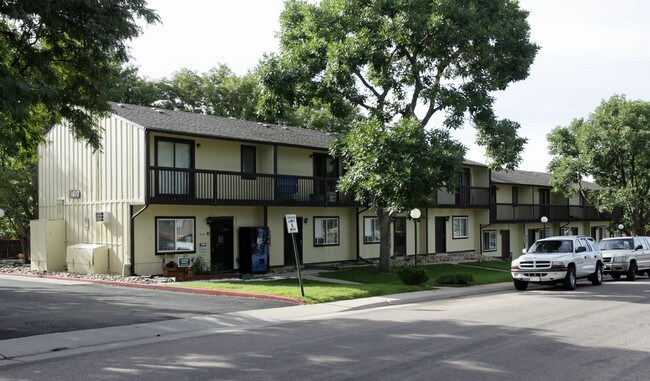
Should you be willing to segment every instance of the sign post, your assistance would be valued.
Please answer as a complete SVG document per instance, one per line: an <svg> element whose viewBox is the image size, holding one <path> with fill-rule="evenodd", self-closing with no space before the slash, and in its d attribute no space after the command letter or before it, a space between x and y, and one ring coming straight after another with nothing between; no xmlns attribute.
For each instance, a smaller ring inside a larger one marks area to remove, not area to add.
<svg viewBox="0 0 650 381"><path fill-rule="evenodd" d="M295 214L286 214L285 217L287 226L287 230L289 234L291 234L292 239L293 243L294 251L296 266L297 271L301 290L301 294L303 297L305 296L304 291L302 278L301 269L295 234L298 233L298 228L297 219Z"/></svg>

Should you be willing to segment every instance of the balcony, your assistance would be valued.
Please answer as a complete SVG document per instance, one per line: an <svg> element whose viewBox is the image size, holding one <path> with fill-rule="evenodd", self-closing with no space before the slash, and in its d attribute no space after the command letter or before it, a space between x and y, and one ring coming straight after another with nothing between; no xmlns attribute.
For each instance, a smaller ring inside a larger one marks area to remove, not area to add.
<svg viewBox="0 0 650 381"><path fill-rule="evenodd" d="M450 208L489 208L490 204L490 188L474 187L457 187L454 191L450 192L448 189L444 188L439 189L437 193L436 207L441 208L445 207Z"/></svg>
<svg viewBox="0 0 650 381"><path fill-rule="evenodd" d="M149 187L148 202L154 204L216 205L261 206L324 206L331 207L358 206L351 196L336 191L337 178L318 178L314 177L247 173L210 170L157 167L152 166L149 170L148 182Z"/></svg>
<svg viewBox="0 0 650 381"><path fill-rule="evenodd" d="M511 223L534 222L539 222L542 216L548 217L549 221L554 222L609 221L618 213L603 213L598 211L594 206L588 205L581 206L575 205L531 204L521 204L515 205L511 204L499 203L491 206L490 223Z"/></svg>

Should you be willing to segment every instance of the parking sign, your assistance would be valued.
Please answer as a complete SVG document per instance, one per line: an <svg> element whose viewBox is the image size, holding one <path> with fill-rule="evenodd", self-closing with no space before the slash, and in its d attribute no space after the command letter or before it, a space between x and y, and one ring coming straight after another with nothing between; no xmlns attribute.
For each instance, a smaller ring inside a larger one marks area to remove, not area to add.
<svg viewBox="0 0 650 381"><path fill-rule="evenodd" d="M292 234L294 233L298 233L298 228L297 219L295 214L288 214L286 215L285 215L288 233Z"/></svg>

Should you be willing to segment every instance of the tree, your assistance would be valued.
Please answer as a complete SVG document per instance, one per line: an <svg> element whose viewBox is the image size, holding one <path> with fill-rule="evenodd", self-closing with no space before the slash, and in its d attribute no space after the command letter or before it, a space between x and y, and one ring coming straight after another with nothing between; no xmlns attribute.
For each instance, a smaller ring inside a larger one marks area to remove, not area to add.
<svg viewBox="0 0 650 381"><path fill-rule="evenodd" d="M633 235L643 235L650 226L650 146L650 102L638 100L628 100L622 95L614 95L608 101L603 101L587 119L574 119L568 127L557 127L548 134L549 151L553 157L548 167L551 174L551 183L555 191L568 195L578 190L583 196L602 211L611 212L616 208L621 208L623 212L624 224ZM582 180L590 176L601 187L597 190L583 188Z"/></svg>
<svg viewBox="0 0 650 381"><path fill-rule="evenodd" d="M142 33L137 19L143 19L147 24L159 21L156 13L147 7L145 0L72 0L66 1L24 0L0 2L0 88L0 158L12 157L22 150L32 151L43 138L44 126L37 123L34 118L35 110L44 109L51 114L53 120L67 119L75 136L84 139L95 148L100 148L99 134L94 125L94 114L107 113L110 109L106 96L119 67L116 63L126 62L128 58L126 42Z"/></svg>
<svg viewBox="0 0 650 381"><path fill-rule="evenodd" d="M399 119L417 118L421 129L426 127L436 113L444 113L441 130L461 127L469 116L477 131L477 142L485 147L493 168L513 169L521 159L520 153L526 140L517 135L518 123L507 120L496 120L491 92L505 89L511 82L525 79L539 47L529 41L529 28L526 11L519 8L518 3L510 0L415 0L395 1L373 0L323 0L317 4L302 0L288 0L281 16L280 49L278 54L267 57L260 71L262 81L268 93L261 98L265 109L281 109L283 101L294 107L311 104L316 100L329 105L335 112L348 106L359 107L377 123L390 124ZM343 177L343 183L354 180L358 188L381 172L366 172L350 180L350 172ZM390 266L388 245L381 245L380 261ZM368 149L368 157L355 159L369 162L379 159ZM461 159L452 155L450 167L459 167ZM381 235L381 241L389 241L390 235ZM379 216L385 213L377 203ZM402 208L415 206L394 203ZM390 267L381 267L382 272L390 271ZM401 171L407 172L413 168L403 167ZM439 180L430 185L439 186Z"/></svg>
<svg viewBox="0 0 650 381"><path fill-rule="evenodd" d="M21 242L23 253L29 253L30 245L30 220L38 218L37 191L37 165L38 157L27 155L19 158L10 159L0 166L0 206L5 212L5 217L0 220L0 233L8 234L12 238L17 239Z"/></svg>
<svg viewBox="0 0 650 381"><path fill-rule="evenodd" d="M376 210L380 229L380 252L390 252L390 216L416 205L432 205L438 188L444 184L454 184L466 149L459 143L451 140L447 131L439 130L424 130L416 118L404 118L391 125L385 124L374 117L369 120L358 122L351 131L333 146L332 153L341 157L346 165L347 173L340 181L339 188L343 191L353 193L357 201L365 203ZM390 273L390 256L380 256L380 272Z"/></svg>

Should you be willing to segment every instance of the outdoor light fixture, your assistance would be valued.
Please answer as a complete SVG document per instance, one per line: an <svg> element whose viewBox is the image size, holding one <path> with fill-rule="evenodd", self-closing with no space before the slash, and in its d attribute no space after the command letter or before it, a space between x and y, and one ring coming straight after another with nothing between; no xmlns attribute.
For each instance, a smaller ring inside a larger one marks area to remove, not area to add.
<svg viewBox="0 0 650 381"><path fill-rule="evenodd" d="M623 232L624 226L623 224L619 224L618 226L619 232L619 236L623 236Z"/></svg>
<svg viewBox="0 0 650 381"><path fill-rule="evenodd" d="M415 265L419 264L418 263L417 258L417 220L420 218L421 214L420 210L416 208L415 208L410 211L410 217L413 219L414 223L414 232L415 236L414 249L414 253Z"/></svg>
<svg viewBox="0 0 650 381"><path fill-rule="evenodd" d="M546 228L545 226L548 221L548 218L546 216L542 216L541 219L540 219L543 224L543 234L544 236L540 238L546 238Z"/></svg>

